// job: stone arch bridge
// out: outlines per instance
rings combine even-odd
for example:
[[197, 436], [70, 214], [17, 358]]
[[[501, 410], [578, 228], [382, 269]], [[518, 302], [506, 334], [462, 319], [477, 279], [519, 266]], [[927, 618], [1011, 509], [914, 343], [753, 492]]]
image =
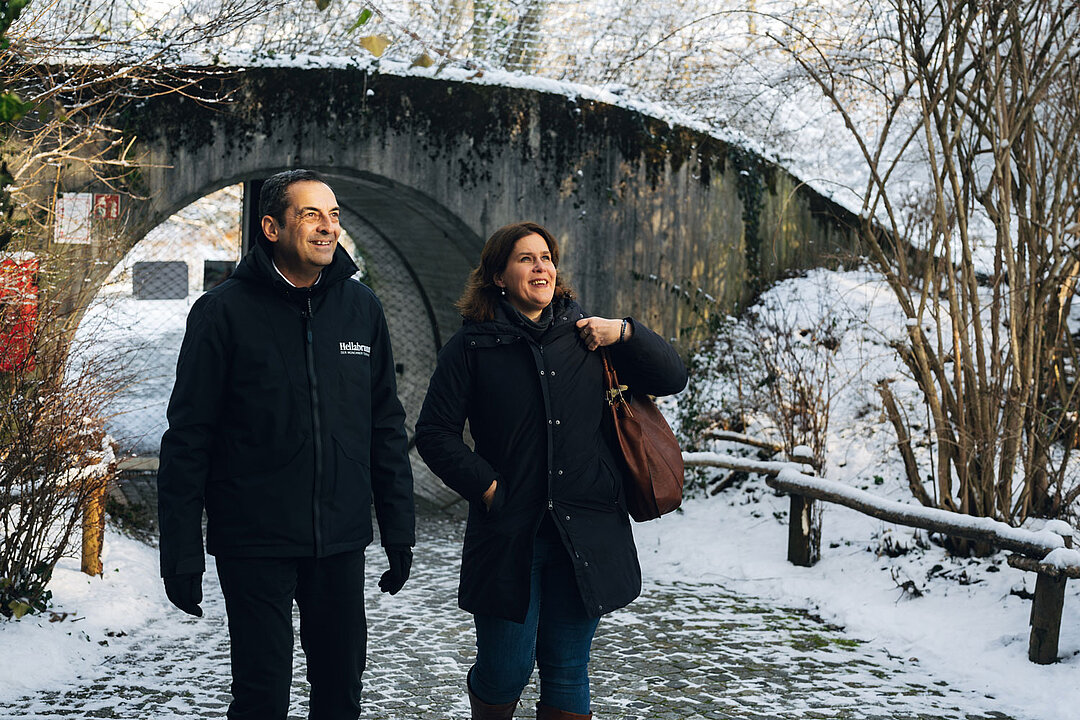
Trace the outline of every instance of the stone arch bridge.
[[[386, 307], [400, 373], [399, 385], [412, 429], [438, 349], [461, 323], [453, 306], [488, 234], [507, 222], [529, 219], [551, 228], [563, 247], [562, 266], [587, 311], [608, 316], [636, 315], [668, 337], [687, 340], [704, 332], [711, 319], [738, 308], [759, 284], [795, 267], [817, 264], [824, 252], [853, 247], [853, 218], [774, 165], [712, 136], [609, 104], [540, 91], [357, 70], [257, 68], [213, 78], [207, 92], [230, 97], [228, 102], [207, 105], [191, 98], [195, 93], [161, 95], [126, 108], [117, 121], [135, 140], [140, 167], [131, 198], [124, 199], [123, 231], [131, 244], [180, 208], [228, 184], [257, 180], [291, 167], [306, 167], [326, 174], [343, 208], [342, 223], [364, 254], [374, 287]], [[417, 494], [442, 505], [454, 500], [416, 457]], [[93, 186], [68, 180], [64, 191], [95, 191]]]

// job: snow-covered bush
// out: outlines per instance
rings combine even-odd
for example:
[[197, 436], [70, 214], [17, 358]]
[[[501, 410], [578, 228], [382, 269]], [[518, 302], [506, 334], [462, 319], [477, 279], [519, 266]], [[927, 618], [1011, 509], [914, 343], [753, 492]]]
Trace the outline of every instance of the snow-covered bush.
[[[820, 292], [804, 298], [792, 293], [792, 284], [781, 284], [766, 293], [739, 318], [728, 318], [721, 323], [715, 336], [702, 343], [691, 356], [689, 388], [680, 399], [680, 427], [687, 450], [703, 449], [711, 429], [724, 429], [775, 438], [789, 455], [798, 447], [809, 447], [815, 469], [824, 470], [832, 398], [847, 380], [837, 375], [835, 357], [845, 333], [854, 320], [839, 308], [826, 307], [835, 301]], [[810, 289], [811, 284], [798, 286], [803, 290]]]
[[46, 589], [57, 561], [70, 554], [88, 502], [101, 496], [115, 473], [115, 463], [100, 417], [116, 377], [96, 363], [84, 363], [77, 371], [68, 370], [61, 356], [64, 348], [40, 330], [35, 336], [32, 356], [0, 375], [0, 616], [13, 617], [46, 609], [51, 593]]

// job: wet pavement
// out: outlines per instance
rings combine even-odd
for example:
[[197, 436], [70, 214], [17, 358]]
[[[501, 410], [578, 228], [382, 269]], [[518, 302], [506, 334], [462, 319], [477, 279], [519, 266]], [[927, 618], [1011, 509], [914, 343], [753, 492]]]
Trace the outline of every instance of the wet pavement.
[[[883, 647], [855, 639], [799, 611], [772, 607], [754, 598], [733, 594], [719, 586], [701, 583], [656, 584], [647, 582], [642, 597], [629, 607], [603, 618], [594, 643], [591, 669], [594, 718], [633, 720], [773, 720], [831, 718], [856, 720], [1008, 719], [995, 710], [996, 700], [975, 692], [952, 689], [920, 668], [917, 661], [894, 657]], [[368, 553], [369, 667], [365, 677], [363, 718], [450, 720], [470, 717], [462, 683], [473, 653], [471, 616], [456, 608], [458, 554], [463, 526], [460, 520], [433, 514], [419, 518], [419, 540], [411, 579], [405, 589], [394, 598], [374, 591], [386, 560], [374, 546]], [[223, 601], [213, 572], [205, 577], [204, 619], [163, 618], [136, 631], [122, 654], [112, 657], [80, 685], [27, 697], [18, 708], [0, 708], [0, 719], [84, 719], [195, 720], [224, 717], [229, 698], [228, 644]], [[306, 718], [304, 665], [298, 639], [291, 718]], [[526, 690], [517, 717], [534, 717], [536, 675]]]

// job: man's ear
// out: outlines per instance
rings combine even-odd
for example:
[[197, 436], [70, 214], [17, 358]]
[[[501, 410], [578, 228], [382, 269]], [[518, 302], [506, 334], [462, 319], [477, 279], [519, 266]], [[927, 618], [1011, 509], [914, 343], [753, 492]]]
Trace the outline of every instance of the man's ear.
[[262, 216], [261, 225], [263, 233], [270, 242], [276, 242], [278, 239], [278, 225], [276, 220], [270, 215]]

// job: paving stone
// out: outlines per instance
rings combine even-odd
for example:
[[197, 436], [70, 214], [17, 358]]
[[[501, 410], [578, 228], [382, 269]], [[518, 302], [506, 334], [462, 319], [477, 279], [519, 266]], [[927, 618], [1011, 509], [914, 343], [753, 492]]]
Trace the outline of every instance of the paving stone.
[[[648, 583], [639, 601], [602, 619], [593, 648], [591, 669], [594, 716], [599, 720], [786, 720], [790, 718], [842, 720], [1010, 720], [994, 709], [995, 701], [979, 693], [952, 689], [914, 663], [889, 656], [886, 648], [861, 642], [798, 611], [781, 608], [704, 583], [682, 582], [670, 584]], [[474, 651], [471, 617], [456, 607], [456, 591], [462, 520], [430, 513], [418, 519], [419, 540], [411, 580], [396, 597], [371, 592], [386, 564], [380, 548], [371, 547], [368, 556], [369, 669], [365, 676], [364, 719], [456, 720], [470, 717], [463, 682]], [[140, 630], [124, 654], [112, 658], [81, 685], [28, 697], [19, 709], [0, 708], [0, 720], [92, 719], [195, 720], [224, 717], [229, 699], [228, 643], [223, 604], [213, 571], [206, 574], [204, 619], [163, 619]], [[306, 718], [304, 663], [297, 639], [291, 719]], [[524, 695], [518, 717], [532, 717], [537, 695], [536, 675]], [[183, 623], [190, 633], [179, 639], [158, 633], [160, 623]]]

